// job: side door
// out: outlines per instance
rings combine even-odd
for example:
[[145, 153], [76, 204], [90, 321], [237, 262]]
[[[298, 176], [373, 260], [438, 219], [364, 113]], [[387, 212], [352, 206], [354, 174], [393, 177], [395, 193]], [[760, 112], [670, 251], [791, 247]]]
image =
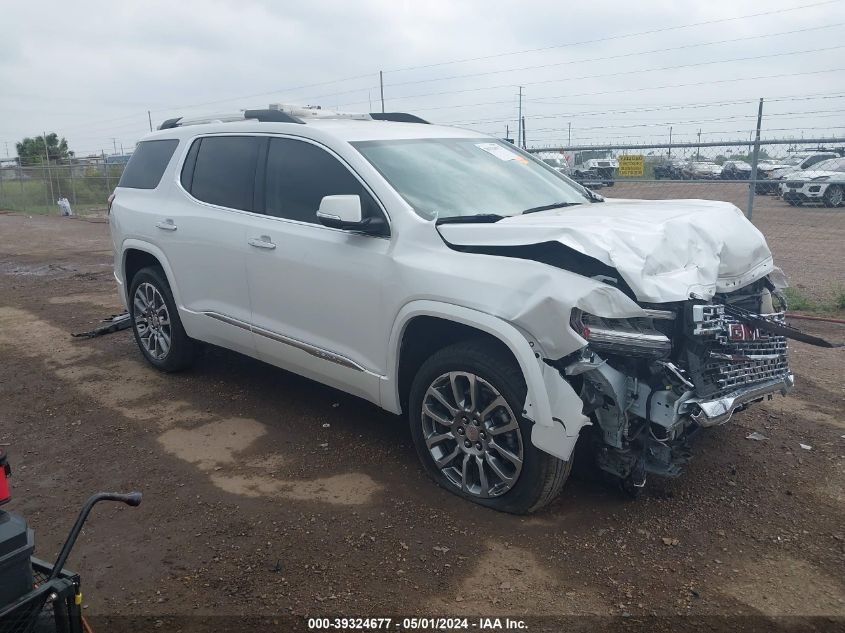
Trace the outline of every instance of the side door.
[[184, 312], [182, 316], [189, 335], [198, 339], [249, 354], [256, 355], [250, 328], [251, 310], [246, 271], [246, 227], [252, 214], [254, 202], [256, 169], [262, 138], [243, 135], [213, 135], [194, 139], [186, 156], [176, 184], [179, 195], [172, 196], [173, 201], [157, 225], [161, 243], [177, 279]]
[[[382, 300], [382, 289], [392, 248], [386, 214], [374, 195], [340, 158], [324, 147], [304, 139], [270, 137], [265, 160], [259, 168], [264, 212], [248, 230], [247, 270], [251, 294], [255, 343], [260, 359], [377, 402], [380, 377], [385, 374], [388, 334]], [[356, 194], [361, 197], [363, 215], [382, 214], [386, 234], [378, 236], [358, 234], [321, 225], [315, 215], [324, 195]]]

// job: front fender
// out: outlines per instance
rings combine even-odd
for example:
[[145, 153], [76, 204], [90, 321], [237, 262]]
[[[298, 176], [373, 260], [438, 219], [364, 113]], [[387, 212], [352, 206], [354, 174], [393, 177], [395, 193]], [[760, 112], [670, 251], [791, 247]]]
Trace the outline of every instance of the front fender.
[[582, 404], [580, 398], [558, 372], [539, 360], [531, 341], [516, 327], [497, 317], [462, 306], [426, 300], [417, 300], [407, 304], [399, 311], [390, 335], [388, 365], [391, 371], [382, 383], [380, 397], [382, 407], [396, 413], [401, 413], [399, 386], [399, 348], [407, 326], [413, 318], [420, 316], [436, 317], [466, 325], [488, 333], [504, 343], [514, 356], [523, 374], [527, 388], [527, 392], [522, 414], [534, 423], [531, 440], [537, 447], [563, 460], [569, 460], [580, 429], [588, 420], [582, 413]]

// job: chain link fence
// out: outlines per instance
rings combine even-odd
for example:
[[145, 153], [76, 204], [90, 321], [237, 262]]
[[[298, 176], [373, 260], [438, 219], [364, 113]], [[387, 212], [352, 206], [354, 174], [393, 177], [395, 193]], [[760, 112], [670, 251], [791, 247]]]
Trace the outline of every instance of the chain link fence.
[[13, 165], [0, 167], [0, 209], [30, 213], [61, 214], [57, 202], [61, 197], [68, 200], [74, 212], [83, 215], [100, 215], [105, 213], [107, 196], [113, 191], [123, 171], [124, 164], [112, 164], [103, 160], [69, 159], [58, 164], [26, 166]]

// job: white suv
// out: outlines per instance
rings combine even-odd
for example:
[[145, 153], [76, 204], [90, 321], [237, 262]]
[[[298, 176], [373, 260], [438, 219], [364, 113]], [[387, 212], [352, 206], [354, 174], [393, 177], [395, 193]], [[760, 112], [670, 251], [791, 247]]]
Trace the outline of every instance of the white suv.
[[711, 201], [606, 201], [509, 143], [461, 129], [431, 125], [408, 114], [341, 115], [313, 109], [277, 106], [204, 122], [171, 120], [139, 143], [112, 198], [110, 217], [117, 281], [143, 355], [157, 368], [171, 372], [189, 366], [200, 341], [230, 348], [369, 400], [389, 411], [406, 414], [419, 456], [434, 479], [447, 489], [486, 506], [514, 513], [534, 511], [556, 497], [570, 472], [576, 440], [584, 457], [632, 492], [645, 484], [646, 472], [675, 477], [689, 457], [688, 442], [697, 429], [725, 423], [735, 410], [792, 387], [785, 338], [777, 332], [785, 310], [780, 291], [786, 285], [761, 234], [731, 204]]

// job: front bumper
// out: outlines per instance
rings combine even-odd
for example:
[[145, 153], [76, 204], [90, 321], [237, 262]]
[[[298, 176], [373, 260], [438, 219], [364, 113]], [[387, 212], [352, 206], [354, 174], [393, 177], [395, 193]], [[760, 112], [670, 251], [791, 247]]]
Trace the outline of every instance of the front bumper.
[[779, 185], [780, 195], [786, 200], [792, 200], [808, 202], [818, 201], [822, 200], [828, 185], [827, 183], [815, 182], [784, 182]]
[[702, 427], [713, 427], [728, 422], [736, 410], [740, 409], [753, 402], [757, 402], [778, 392], [785, 395], [794, 388], [794, 375], [790, 373], [783, 377], [754, 385], [748, 386], [712, 400], [694, 399], [687, 400], [684, 404], [692, 418]]

